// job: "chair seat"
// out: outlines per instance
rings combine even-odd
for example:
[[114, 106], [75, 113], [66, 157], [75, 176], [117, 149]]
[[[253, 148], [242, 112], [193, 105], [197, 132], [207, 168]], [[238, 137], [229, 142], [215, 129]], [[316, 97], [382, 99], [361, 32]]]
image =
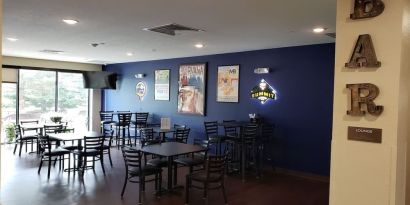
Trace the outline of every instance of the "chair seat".
[[175, 162], [175, 163], [190, 167], [201, 165], [205, 164], [204, 163], [204, 160], [200, 158], [193, 158], [189, 157], [185, 157], [183, 158], [179, 158], [173, 161]]
[[62, 148], [55, 148], [57, 149], [53, 149], [49, 152], [44, 152], [43, 155], [46, 156], [58, 156], [66, 154], [70, 154], [70, 151]]
[[156, 159], [151, 159], [147, 161], [147, 164], [158, 168], [163, 167], [169, 166], [168, 165], [168, 160], [165, 158], [154, 158]]
[[104, 123], [104, 125], [109, 124], [115, 123], [115, 121], [101, 121], [102, 126]]
[[193, 181], [206, 182], [220, 182], [222, 180], [222, 176], [219, 174], [210, 174], [208, 180], [207, 177], [207, 173], [204, 171], [199, 171], [190, 175], [190, 177]]
[[96, 149], [87, 149], [86, 153], [85, 150], [76, 150], [72, 153], [82, 156], [96, 156], [100, 154], [100, 151]]
[[[141, 170], [144, 174], [145, 176], [160, 173], [162, 172], [162, 170], [161, 168], [150, 165], [146, 165], [141, 168]], [[140, 170], [138, 168], [134, 167], [133, 167], [128, 170], [129, 171], [129, 175], [134, 176], [140, 176]]]
[[216, 135], [214, 136], [210, 136], [209, 139], [209, 143], [213, 143], [222, 142], [226, 139], [226, 136], [222, 135]]
[[[105, 145], [105, 143], [102, 147], [103, 150], [107, 150], [111, 148], [110, 147], [109, 145]], [[101, 148], [95, 148], [99, 150]]]
[[37, 139], [39, 138], [35, 135], [26, 135], [28, 136], [24, 136], [20, 139], [16, 139], [18, 140], [22, 140], [23, 141], [28, 140], [32, 140]]
[[78, 148], [78, 146], [76, 145], [61, 145], [59, 148], [65, 149], [71, 151], [79, 149]]

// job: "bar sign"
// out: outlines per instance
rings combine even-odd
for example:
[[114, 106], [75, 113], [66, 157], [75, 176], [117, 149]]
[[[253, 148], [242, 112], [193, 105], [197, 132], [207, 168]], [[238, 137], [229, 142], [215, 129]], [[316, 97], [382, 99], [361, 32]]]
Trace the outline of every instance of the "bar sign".
[[348, 129], [348, 140], [360, 141], [376, 143], [381, 143], [382, 141], [382, 129], [370, 128], [359, 127], [355, 127], [349, 126]]

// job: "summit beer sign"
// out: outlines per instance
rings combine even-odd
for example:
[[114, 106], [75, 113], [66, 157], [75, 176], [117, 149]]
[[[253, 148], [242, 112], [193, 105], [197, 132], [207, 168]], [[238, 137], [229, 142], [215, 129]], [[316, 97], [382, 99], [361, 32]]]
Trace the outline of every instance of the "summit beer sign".
[[254, 87], [251, 91], [251, 98], [259, 100], [262, 103], [260, 104], [264, 104], [270, 99], [275, 100], [277, 96], [277, 94], [276, 90], [271, 87], [263, 78], [258, 85]]

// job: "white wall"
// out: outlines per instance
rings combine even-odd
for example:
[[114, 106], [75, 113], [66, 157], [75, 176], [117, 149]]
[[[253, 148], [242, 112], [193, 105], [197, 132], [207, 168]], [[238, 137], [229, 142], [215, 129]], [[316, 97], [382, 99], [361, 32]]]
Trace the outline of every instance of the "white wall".
[[[409, 94], [409, 57], [405, 51], [409, 49], [409, 30], [410, 26], [408, 17], [409, 9], [409, 0], [382, 0], [386, 5], [385, 11], [379, 16], [374, 18], [358, 20], [350, 20], [349, 16], [353, 9], [354, 0], [337, 0], [337, 27], [334, 97], [333, 128], [331, 166], [330, 205], [405, 205], [406, 159], [406, 153], [409, 134]], [[384, 106], [384, 112], [378, 117], [367, 115], [363, 117], [355, 117], [347, 115], [346, 112], [350, 107], [349, 91], [346, 89], [346, 85], [352, 83], [372, 83], [378, 86], [381, 93], [374, 103]], [[358, 70], [345, 68], [344, 64], [348, 62], [358, 37], [362, 34], [371, 34], [377, 56], [382, 65], [379, 69], [369, 69], [363, 68]], [[383, 136], [381, 144], [347, 140], [347, 126], [378, 128], [383, 130]]]

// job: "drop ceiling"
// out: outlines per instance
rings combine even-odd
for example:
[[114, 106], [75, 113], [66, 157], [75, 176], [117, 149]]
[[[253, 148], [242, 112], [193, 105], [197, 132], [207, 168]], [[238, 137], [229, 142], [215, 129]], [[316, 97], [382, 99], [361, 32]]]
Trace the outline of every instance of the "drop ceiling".
[[[312, 28], [320, 25], [327, 28], [326, 32], [331, 33], [335, 32], [336, 7], [336, 0], [178, 0], [29, 0], [3, 0], [3, 55], [10, 56], [103, 64], [128, 62], [194, 56], [303, 45], [327, 43], [334, 42], [334, 39], [323, 34], [313, 34]], [[203, 30], [206, 32], [179, 32], [174, 36], [142, 30], [146, 28], [164, 25], [174, 23]], [[76, 25], [66, 25], [61, 19], [75, 19], [80, 22]], [[64, 51], [64, 53], [56, 54], [40, 52], [46, 50]], [[16, 42], [6, 41], [7, 37], [19, 38]], [[198, 43], [202, 43], [206, 46], [201, 49], [194, 47]], [[104, 43], [96, 47], [89, 45], [93, 43]], [[133, 56], [126, 56], [130, 51]]]

